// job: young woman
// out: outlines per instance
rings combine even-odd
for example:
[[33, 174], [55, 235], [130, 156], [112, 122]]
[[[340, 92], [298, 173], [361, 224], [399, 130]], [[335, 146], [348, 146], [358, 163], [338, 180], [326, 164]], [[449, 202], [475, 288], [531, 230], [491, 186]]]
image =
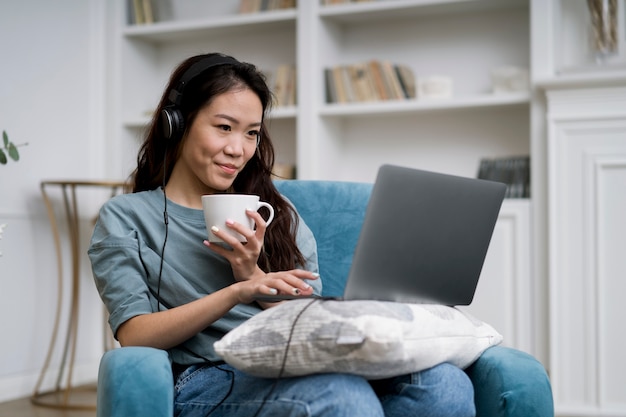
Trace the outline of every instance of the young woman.
[[[254, 302], [256, 295], [321, 293], [321, 282], [317, 273], [317, 249], [313, 235], [292, 206], [275, 190], [270, 177], [275, 152], [264, 122], [273, 98], [261, 73], [254, 66], [218, 53], [189, 57], [173, 72], [139, 153], [137, 168], [132, 177], [133, 192], [114, 198], [102, 207], [89, 250], [97, 288], [110, 314], [110, 326], [122, 346], [149, 346], [167, 350], [173, 362], [176, 416], [408, 416], [474, 416], [472, 384], [461, 369], [445, 364], [418, 373], [370, 383], [357, 375], [328, 374], [273, 380], [251, 377], [220, 361], [212, 344], [243, 321], [273, 304]], [[226, 246], [207, 242], [201, 195], [230, 192], [256, 194], [275, 208], [275, 219], [268, 228], [262, 215], [251, 210], [247, 213], [256, 223], [255, 231], [233, 221], [226, 225], [245, 236], [248, 242], [242, 243], [220, 229], [211, 231], [226, 242]]]

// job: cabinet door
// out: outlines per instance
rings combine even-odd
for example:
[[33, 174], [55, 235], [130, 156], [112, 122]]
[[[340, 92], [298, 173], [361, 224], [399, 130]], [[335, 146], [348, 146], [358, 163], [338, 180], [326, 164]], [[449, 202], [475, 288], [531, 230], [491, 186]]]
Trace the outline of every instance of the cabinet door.
[[533, 285], [530, 273], [530, 200], [506, 199], [503, 204], [494, 231], [483, 267], [472, 305], [462, 308], [477, 318], [490, 324], [504, 336], [503, 345], [509, 346], [533, 353], [532, 320], [534, 311], [531, 293]]
[[626, 415], [626, 402], [623, 390], [626, 385], [626, 334], [623, 330], [623, 298], [626, 293], [626, 164], [626, 85], [607, 88], [568, 90], [548, 92], [549, 197], [551, 338], [551, 373], [557, 412], [600, 415]]

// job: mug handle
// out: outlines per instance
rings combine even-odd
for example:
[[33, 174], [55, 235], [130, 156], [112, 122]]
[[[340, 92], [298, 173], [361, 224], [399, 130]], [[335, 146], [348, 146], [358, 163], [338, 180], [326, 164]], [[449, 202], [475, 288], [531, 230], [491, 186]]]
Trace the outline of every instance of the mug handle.
[[269, 226], [270, 224], [273, 220], [274, 216], [274, 209], [269, 203], [265, 202], [259, 201], [257, 208], [257, 212], [261, 207], [266, 207], [269, 211], [269, 216], [267, 220], [266, 221], [266, 226]]

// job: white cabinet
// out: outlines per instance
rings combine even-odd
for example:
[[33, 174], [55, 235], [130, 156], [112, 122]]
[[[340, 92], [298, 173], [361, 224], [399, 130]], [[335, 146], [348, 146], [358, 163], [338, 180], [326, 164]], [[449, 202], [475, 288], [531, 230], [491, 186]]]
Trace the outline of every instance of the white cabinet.
[[623, 296], [626, 292], [626, 222], [623, 217], [626, 212], [626, 81], [619, 86], [547, 90], [548, 106], [550, 265], [551, 374], [557, 412], [564, 415], [605, 416], [626, 416], [626, 399], [623, 394], [626, 383], [626, 335], [623, 330]]
[[[624, 291], [626, 240], [626, 147], [626, 45], [624, 0], [617, 0], [618, 47], [612, 59], [597, 63], [589, 53], [589, 12], [586, 0], [531, 0], [533, 81], [539, 95], [545, 97], [545, 107], [534, 116], [533, 155], [541, 158], [541, 164], [533, 167], [546, 182], [533, 189], [535, 243], [542, 249], [534, 252], [537, 269], [544, 268], [549, 285], [549, 369], [552, 382], [557, 416], [601, 416], [626, 417], [625, 385], [626, 363], [623, 353], [626, 347], [620, 308]], [[541, 256], [545, 261], [537, 262]]]
[[491, 241], [473, 302], [469, 307], [461, 307], [476, 317], [488, 322], [503, 335], [503, 345], [517, 348], [529, 352], [535, 351], [536, 336], [533, 323], [537, 318], [533, 297], [534, 286], [531, 277], [530, 253], [531, 245], [531, 235], [530, 230], [531, 218], [530, 201], [521, 199], [504, 200]]

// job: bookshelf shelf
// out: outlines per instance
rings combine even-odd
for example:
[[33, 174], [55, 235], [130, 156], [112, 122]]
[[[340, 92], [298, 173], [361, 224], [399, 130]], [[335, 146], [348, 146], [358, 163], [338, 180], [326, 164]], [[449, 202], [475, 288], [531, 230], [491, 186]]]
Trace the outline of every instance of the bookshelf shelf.
[[539, 79], [535, 81], [535, 85], [540, 88], [545, 89], [573, 88], [580, 87], [587, 87], [591, 86], [602, 87], [602, 86], [611, 87], [623, 85], [626, 81], [626, 68], [611, 71], [599, 72], [585, 72], [573, 73], [546, 78]]
[[149, 42], [158, 43], [171, 43], [198, 39], [206, 37], [229, 35], [234, 33], [245, 34], [255, 31], [262, 31], [266, 29], [279, 30], [288, 28], [295, 29], [295, 25], [297, 13], [294, 9], [261, 12], [252, 14], [244, 14], [228, 15], [212, 18], [182, 21], [167, 21], [141, 25], [127, 25], [123, 31], [123, 36], [130, 39], [138, 39]]
[[390, 19], [423, 16], [438, 14], [455, 14], [507, 8], [528, 7], [528, 2], [523, 0], [397, 0], [384, 2], [346, 3], [334, 5], [321, 6], [319, 14], [322, 19], [344, 23], [348, 23], [372, 21], [379, 21], [383, 19]]
[[447, 99], [426, 99], [400, 100], [380, 102], [337, 104], [326, 104], [320, 111], [320, 115], [328, 117], [339, 117], [350, 116], [355, 117], [394, 114], [406, 114], [437, 111], [442, 112], [454, 110], [495, 107], [525, 105], [530, 103], [530, 93], [511, 93], [509, 94], [489, 94], [466, 97], [458, 97]]
[[129, 119], [124, 121], [123, 123], [123, 127], [129, 129], [143, 129], [147, 126], [149, 122], [149, 118], [145, 118]]
[[[277, 107], [273, 108], [271, 113], [269, 117], [272, 120], [285, 120], [294, 119], [297, 115], [297, 107], [293, 106]], [[151, 118], [148, 115], [143, 117], [138, 117], [126, 119], [123, 123], [123, 127], [130, 129], [144, 129], [149, 123]]]
[[283, 107], [277, 107], [273, 108], [271, 114], [270, 112], [269, 118], [273, 120], [286, 119], [291, 119], [297, 117], [297, 110], [298, 110], [296, 106], [285, 106]]

